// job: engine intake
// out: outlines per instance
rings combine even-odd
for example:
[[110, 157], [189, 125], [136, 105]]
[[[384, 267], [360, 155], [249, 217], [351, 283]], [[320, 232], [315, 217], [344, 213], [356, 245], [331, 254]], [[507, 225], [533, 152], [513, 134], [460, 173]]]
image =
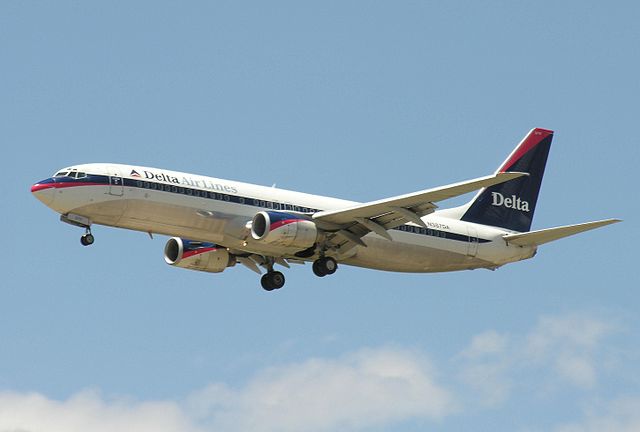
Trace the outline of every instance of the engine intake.
[[235, 257], [224, 248], [219, 248], [214, 243], [194, 241], [175, 237], [168, 239], [164, 249], [164, 259], [167, 264], [183, 268], [214, 273], [218, 273], [223, 271], [228, 267], [235, 265]]
[[316, 243], [318, 236], [318, 231], [314, 222], [303, 217], [292, 213], [269, 211], [261, 211], [254, 216], [251, 226], [251, 234], [253, 239], [273, 245], [303, 249], [311, 247]]

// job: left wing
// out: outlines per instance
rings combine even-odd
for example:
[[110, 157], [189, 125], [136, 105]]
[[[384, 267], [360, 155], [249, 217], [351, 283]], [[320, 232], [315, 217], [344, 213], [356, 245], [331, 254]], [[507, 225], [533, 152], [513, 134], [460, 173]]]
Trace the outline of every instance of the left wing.
[[517, 172], [501, 172], [493, 175], [482, 177], [437, 188], [429, 189], [412, 193], [362, 204], [346, 209], [327, 211], [323, 211], [313, 214], [312, 218], [319, 226], [327, 231], [333, 231], [344, 239], [360, 245], [367, 246], [359, 238], [371, 231], [391, 240], [391, 236], [386, 231], [410, 221], [422, 226], [426, 226], [421, 217], [431, 213], [437, 208], [435, 202], [461, 195], [483, 188], [502, 183], [524, 176], [529, 174]]

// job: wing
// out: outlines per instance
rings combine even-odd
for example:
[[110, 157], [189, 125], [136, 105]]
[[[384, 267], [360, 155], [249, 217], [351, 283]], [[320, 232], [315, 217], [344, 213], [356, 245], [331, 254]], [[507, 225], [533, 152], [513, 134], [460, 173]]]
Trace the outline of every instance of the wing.
[[436, 202], [471, 192], [479, 189], [506, 182], [527, 175], [526, 173], [512, 172], [505, 172], [444, 186], [371, 202], [344, 209], [328, 211], [322, 211], [314, 214], [313, 218], [321, 229], [334, 233], [343, 240], [337, 243], [349, 242], [366, 246], [361, 237], [372, 231], [390, 240], [391, 238], [387, 231], [408, 222], [413, 222], [422, 226], [426, 226], [421, 217], [431, 213], [437, 208]]

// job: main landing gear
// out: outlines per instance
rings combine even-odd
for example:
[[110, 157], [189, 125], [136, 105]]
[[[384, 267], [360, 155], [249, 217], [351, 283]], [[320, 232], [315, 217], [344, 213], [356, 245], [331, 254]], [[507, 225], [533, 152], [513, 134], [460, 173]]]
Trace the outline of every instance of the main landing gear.
[[93, 244], [95, 239], [94, 238], [89, 227], [86, 228], [86, 234], [82, 235], [80, 240], [82, 245], [84, 246], [88, 246]]
[[335, 273], [338, 267], [338, 265], [335, 259], [331, 257], [322, 257], [313, 262], [312, 268], [315, 275], [319, 277], [323, 277], [327, 275], [330, 275]]
[[[271, 291], [279, 289], [283, 287], [285, 283], [285, 276], [280, 272], [272, 269], [276, 259], [267, 257], [265, 262], [262, 265], [267, 268], [267, 273], [261, 277], [261, 287], [267, 291]], [[322, 256], [313, 262], [312, 268], [315, 275], [319, 277], [330, 275], [335, 273], [338, 267], [337, 261], [332, 257], [326, 257]]]
[[275, 289], [279, 289], [283, 287], [285, 283], [285, 279], [284, 274], [278, 271], [271, 270], [262, 276], [261, 281], [262, 288], [268, 291], [271, 291]]

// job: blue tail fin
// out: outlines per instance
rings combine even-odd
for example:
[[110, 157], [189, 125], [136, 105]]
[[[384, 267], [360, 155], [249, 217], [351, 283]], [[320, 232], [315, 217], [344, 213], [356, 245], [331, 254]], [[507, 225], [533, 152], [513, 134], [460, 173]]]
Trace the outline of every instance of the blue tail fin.
[[481, 190], [468, 207], [461, 220], [481, 224], [499, 227], [520, 232], [525, 232], [530, 230], [551, 143], [553, 136], [553, 131], [537, 128], [530, 131], [496, 172], [525, 172], [530, 175]]

